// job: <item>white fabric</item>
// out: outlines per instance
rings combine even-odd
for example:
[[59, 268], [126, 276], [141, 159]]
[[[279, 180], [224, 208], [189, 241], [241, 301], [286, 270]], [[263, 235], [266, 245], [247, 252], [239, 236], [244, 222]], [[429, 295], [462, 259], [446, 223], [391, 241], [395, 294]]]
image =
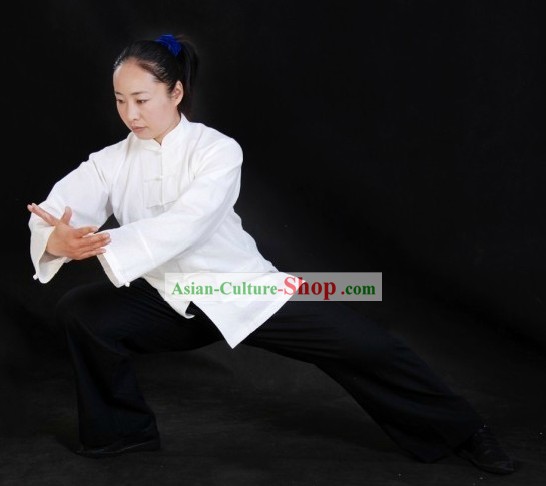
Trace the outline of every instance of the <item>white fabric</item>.
[[[102, 226], [112, 213], [121, 227], [107, 230], [111, 237], [111, 243], [105, 247], [106, 252], [98, 257], [107, 276], [117, 288], [143, 276], [165, 299], [165, 273], [208, 272], [278, 272], [275, 266], [261, 255], [253, 238], [243, 229], [240, 218], [233, 208], [239, 194], [243, 155], [240, 145], [232, 138], [201, 123], [191, 122], [183, 115], [180, 123], [164, 137], [161, 145], [153, 140], [141, 140], [131, 133], [124, 140], [91, 154], [88, 159], [56, 183], [40, 206], [57, 217], [62, 215], [67, 205], [74, 211], [70, 226]], [[287, 295], [270, 301], [216, 302], [195, 302], [216, 325], [232, 348], [257, 328], [291, 297]], [[37, 216], [31, 215], [29, 222], [31, 233], [30, 254], [36, 273], [34, 278], [43, 283], [49, 282], [69, 258], [54, 258], [44, 251], [52, 228]], [[167, 301], [175, 310], [186, 318], [193, 317], [185, 311], [190, 301]]]

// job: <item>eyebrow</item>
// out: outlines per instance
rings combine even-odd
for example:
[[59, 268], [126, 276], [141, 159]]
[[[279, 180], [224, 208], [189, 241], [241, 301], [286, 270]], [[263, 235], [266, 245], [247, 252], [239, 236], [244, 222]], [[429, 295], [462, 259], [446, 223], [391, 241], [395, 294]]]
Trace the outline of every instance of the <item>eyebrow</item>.
[[[129, 94], [132, 96], [139, 95], [144, 93], [149, 94], [147, 91], [136, 91], [138, 92], [133, 92]], [[123, 94], [119, 92], [115, 91], [115, 94], [123, 96]]]

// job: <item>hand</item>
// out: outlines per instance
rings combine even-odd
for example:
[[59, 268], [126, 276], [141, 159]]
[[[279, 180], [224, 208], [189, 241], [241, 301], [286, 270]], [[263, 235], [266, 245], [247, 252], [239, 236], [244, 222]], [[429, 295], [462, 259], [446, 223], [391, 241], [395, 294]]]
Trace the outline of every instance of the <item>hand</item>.
[[66, 207], [64, 213], [60, 219], [54, 216], [37, 205], [33, 203], [27, 205], [27, 209], [32, 213], [39, 217], [54, 228], [48, 240], [46, 250], [51, 255], [59, 257], [67, 257], [74, 260], [81, 260], [101, 254], [105, 252], [104, 246], [108, 245], [111, 241], [108, 233], [94, 234], [99, 227], [89, 226], [78, 228], [74, 228], [69, 225], [70, 220], [72, 216], [72, 211], [70, 207]]

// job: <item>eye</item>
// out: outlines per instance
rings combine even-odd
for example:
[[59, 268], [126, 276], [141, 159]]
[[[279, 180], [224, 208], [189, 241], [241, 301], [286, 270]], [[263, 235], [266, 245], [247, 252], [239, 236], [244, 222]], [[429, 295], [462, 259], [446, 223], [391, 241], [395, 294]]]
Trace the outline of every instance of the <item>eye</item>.
[[116, 103], [119, 104], [125, 103], [124, 102], [124, 101], [120, 99], [116, 99]]
[[137, 100], [138, 105], [139, 104], [143, 104], [147, 102], [149, 100], [145, 99], [143, 100]]

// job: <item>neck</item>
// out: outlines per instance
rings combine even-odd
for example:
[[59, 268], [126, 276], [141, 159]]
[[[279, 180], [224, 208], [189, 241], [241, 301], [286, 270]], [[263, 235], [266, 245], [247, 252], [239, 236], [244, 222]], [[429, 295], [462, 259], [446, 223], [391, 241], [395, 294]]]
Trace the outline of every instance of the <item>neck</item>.
[[161, 145], [163, 140], [165, 136], [169, 133], [180, 123], [181, 119], [181, 114], [177, 112], [177, 116], [174, 118], [172, 123], [159, 137], [155, 138], [156, 142], [160, 144]]

